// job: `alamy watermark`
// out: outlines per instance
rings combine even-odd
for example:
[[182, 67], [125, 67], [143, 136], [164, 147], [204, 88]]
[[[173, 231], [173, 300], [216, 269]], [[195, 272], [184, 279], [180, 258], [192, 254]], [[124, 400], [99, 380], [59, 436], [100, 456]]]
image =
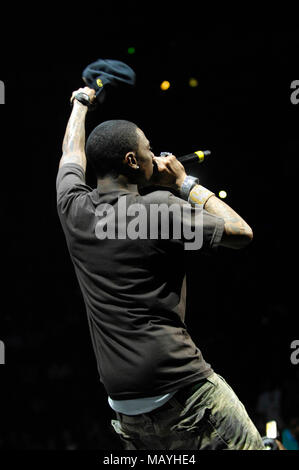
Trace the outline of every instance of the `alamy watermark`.
[[5, 347], [4, 342], [0, 340], [0, 365], [3, 364], [5, 364]]
[[199, 207], [193, 207], [188, 204], [181, 205], [177, 203], [169, 205], [165, 203], [153, 204], [147, 204], [135, 203], [127, 205], [126, 197], [122, 196], [114, 206], [107, 203], [98, 205], [95, 214], [98, 220], [95, 226], [95, 234], [97, 238], [101, 240], [108, 239], [128, 239], [133, 240], [140, 239], [163, 240], [170, 239], [183, 240], [185, 250], [197, 250], [202, 247], [203, 239], [203, 210]]
[[0, 104], [5, 104], [5, 87], [4, 82], [0, 80]]
[[299, 340], [293, 340], [290, 346], [294, 351], [292, 351], [290, 358], [292, 364], [294, 365], [298, 365], [299, 363]]
[[294, 90], [291, 94], [290, 96], [290, 100], [292, 104], [297, 105], [299, 102], [299, 80], [293, 80], [291, 83], [290, 88]]

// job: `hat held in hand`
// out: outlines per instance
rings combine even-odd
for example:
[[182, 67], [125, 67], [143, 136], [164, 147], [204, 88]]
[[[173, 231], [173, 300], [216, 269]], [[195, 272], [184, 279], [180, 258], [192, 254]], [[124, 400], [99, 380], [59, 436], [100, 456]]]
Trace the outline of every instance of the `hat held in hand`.
[[106, 59], [98, 59], [98, 60], [88, 65], [84, 70], [82, 74], [82, 79], [88, 87], [93, 88], [96, 92], [97, 101], [101, 103], [104, 101], [106, 93], [107, 86], [112, 86], [117, 87], [123, 85], [135, 86], [136, 77], [135, 72], [126, 64], [118, 60]]

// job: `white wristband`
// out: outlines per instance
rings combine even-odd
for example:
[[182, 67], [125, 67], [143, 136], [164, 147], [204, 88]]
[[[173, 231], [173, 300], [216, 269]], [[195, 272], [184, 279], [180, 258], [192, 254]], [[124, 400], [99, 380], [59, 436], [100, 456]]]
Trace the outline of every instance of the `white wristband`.
[[191, 176], [187, 175], [184, 180], [182, 185], [180, 189], [180, 195], [182, 199], [188, 200], [188, 199], [190, 192], [194, 186], [198, 184], [199, 182], [198, 178]]

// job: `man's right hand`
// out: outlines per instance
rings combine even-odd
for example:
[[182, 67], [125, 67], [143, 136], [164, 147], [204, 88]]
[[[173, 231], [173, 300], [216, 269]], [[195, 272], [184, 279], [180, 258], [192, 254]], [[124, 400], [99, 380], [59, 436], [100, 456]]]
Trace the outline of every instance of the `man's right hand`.
[[168, 155], [166, 156], [154, 157], [154, 164], [156, 168], [151, 179], [151, 183], [155, 185], [170, 187], [179, 191], [186, 176], [185, 168], [174, 155]]
[[95, 100], [96, 96], [96, 94], [95, 90], [88, 87], [84, 87], [76, 90], [72, 93], [71, 99], [70, 100], [72, 104], [75, 98], [75, 97], [78, 93], [82, 93], [87, 95], [88, 96], [91, 103]]

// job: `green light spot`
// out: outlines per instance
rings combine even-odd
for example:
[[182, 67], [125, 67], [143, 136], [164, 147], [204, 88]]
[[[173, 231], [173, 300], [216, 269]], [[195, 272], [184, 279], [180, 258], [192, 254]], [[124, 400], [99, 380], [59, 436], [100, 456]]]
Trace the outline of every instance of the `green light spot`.
[[135, 48], [133, 47], [129, 47], [128, 50], [128, 54], [132, 55], [133, 54], [135, 53]]

